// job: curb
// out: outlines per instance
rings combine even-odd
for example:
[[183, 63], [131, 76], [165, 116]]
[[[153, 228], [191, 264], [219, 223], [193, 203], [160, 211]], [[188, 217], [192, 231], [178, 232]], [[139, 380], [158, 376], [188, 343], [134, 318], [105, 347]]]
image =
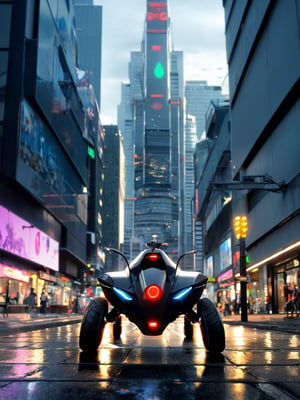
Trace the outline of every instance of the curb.
[[287, 325], [287, 324], [278, 322], [280, 323], [265, 322], [256, 322], [250, 321], [246, 322], [238, 321], [229, 321], [223, 320], [223, 324], [225, 324], [235, 326], [241, 326], [257, 329], [272, 331], [278, 331], [295, 334], [300, 334], [300, 324]]
[[80, 323], [82, 320], [82, 316], [77, 318], [71, 319], [61, 319], [45, 321], [38, 321], [26, 324], [26, 323], [9, 322], [8, 324], [4, 323], [6, 325], [2, 326], [0, 324], [0, 336], [5, 336], [12, 335], [16, 333], [26, 332], [31, 331], [49, 328]]

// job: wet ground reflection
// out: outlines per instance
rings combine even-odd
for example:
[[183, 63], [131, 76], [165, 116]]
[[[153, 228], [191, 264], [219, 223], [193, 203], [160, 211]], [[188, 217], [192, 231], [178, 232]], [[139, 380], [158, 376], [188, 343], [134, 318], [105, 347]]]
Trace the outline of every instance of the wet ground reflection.
[[[0, 399], [29, 400], [48, 400], [49, 396], [63, 400], [93, 399], [116, 400], [122, 399], [143, 400], [178, 400], [202, 399], [209, 400], [249, 399], [262, 400], [271, 398], [280, 399], [281, 388], [284, 388], [285, 399], [299, 398], [300, 388], [300, 336], [278, 332], [261, 331], [240, 326], [226, 326], [226, 348], [222, 355], [216, 356], [206, 352], [201, 338], [199, 326], [195, 326], [193, 341], [184, 340], [182, 320], [172, 324], [161, 337], [145, 337], [130, 322], [124, 321], [122, 340], [114, 342], [110, 326], [105, 331], [102, 343], [98, 351], [93, 353], [83, 353], [78, 348], [78, 327], [54, 329], [38, 332], [34, 335], [18, 335], [14, 338], [0, 338]], [[285, 394], [290, 390], [296, 394], [293, 398]], [[272, 397], [273, 390], [276, 395]]]

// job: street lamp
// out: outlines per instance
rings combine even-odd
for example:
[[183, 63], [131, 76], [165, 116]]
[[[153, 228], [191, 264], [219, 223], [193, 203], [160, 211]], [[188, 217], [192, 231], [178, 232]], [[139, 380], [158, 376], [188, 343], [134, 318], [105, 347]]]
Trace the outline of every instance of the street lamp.
[[247, 236], [248, 230], [248, 221], [246, 216], [236, 216], [234, 219], [234, 230], [236, 237], [239, 241], [240, 253], [240, 287], [241, 309], [241, 322], [248, 322], [247, 311], [247, 286], [246, 263], [246, 253], [245, 240]]

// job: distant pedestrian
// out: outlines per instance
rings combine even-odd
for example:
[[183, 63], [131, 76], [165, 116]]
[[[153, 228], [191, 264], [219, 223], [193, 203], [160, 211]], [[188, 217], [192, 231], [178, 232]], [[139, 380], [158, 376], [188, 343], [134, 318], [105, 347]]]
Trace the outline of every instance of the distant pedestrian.
[[34, 308], [37, 303], [37, 296], [33, 288], [32, 287], [29, 295], [27, 299], [28, 309], [29, 315], [32, 319], [33, 316], [34, 310]]
[[47, 305], [48, 301], [48, 298], [45, 292], [45, 289], [43, 289], [40, 297], [41, 311], [42, 314], [46, 314]]
[[8, 292], [8, 288], [5, 295], [5, 302], [3, 308], [3, 318], [8, 317], [8, 307], [10, 300]]
[[73, 313], [78, 313], [79, 311], [79, 305], [78, 298], [76, 297], [73, 302], [73, 306], [72, 309]]

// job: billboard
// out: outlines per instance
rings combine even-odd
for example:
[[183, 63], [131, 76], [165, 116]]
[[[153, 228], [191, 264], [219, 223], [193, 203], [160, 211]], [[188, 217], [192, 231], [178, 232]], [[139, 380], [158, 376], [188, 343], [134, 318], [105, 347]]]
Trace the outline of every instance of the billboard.
[[4, 207], [0, 205], [0, 248], [8, 252], [18, 256], [49, 268], [57, 272], [59, 268], [59, 243], [40, 230], [35, 227], [25, 220], [10, 211]]

